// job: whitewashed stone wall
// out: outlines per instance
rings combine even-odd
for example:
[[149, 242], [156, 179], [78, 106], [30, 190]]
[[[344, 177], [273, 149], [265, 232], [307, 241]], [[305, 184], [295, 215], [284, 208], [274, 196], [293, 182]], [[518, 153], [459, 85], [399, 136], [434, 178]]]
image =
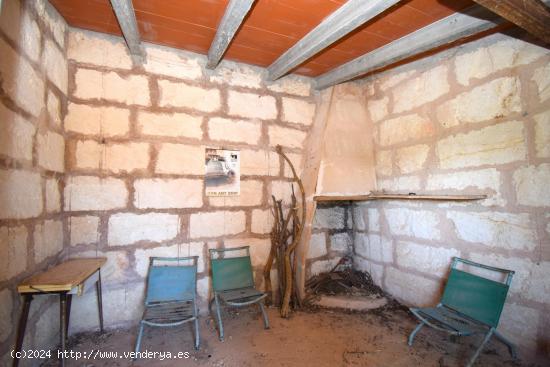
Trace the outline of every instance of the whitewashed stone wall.
[[[308, 78], [290, 76], [270, 85], [264, 80], [265, 69], [224, 61], [214, 72], [205, 68], [205, 56], [159, 46], [145, 45], [146, 59], [144, 65], [133, 65], [122, 39], [74, 29], [68, 35], [69, 83], [69, 99], [65, 121], [67, 133], [67, 171], [63, 207], [70, 215], [67, 226], [70, 238], [69, 257], [102, 255], [109, 258], [103, 273], [106, 323], [111, 326], [134, 323], [141, 314], [148, 257], [199, 255], [198, 289], [202, 312], [206, 314], [210, 288], [208, 249], [250, 245], [258, 286], [262, 283], [261, 270], [269, 253], [271, 224], [271, 194], [289, 201], [291, 176], [289, 169], [275, 151], [275, 146], [280, 143], [300, 174], [304, 148], [315, 114], [317, 97]], [[241, 196], [228, 198], [204, 196], [204, 147], [232, 148], [241, 150]], [[94, 294], [74, 300], [72, 331], [93, 328], [97, 325]], [[329, 255], [324, 242], [324, 259], [343, 254], [351, 243], [344, 224], [323, 223], [318, 231], [326, 231], [333, 245]], [[340, 215], [341, 208], [327, 209], [322, 216]]]
[[440, 296], [452, 255], [517, 271], [502, 317], [500, 330], [529, 351], [550, 355], [548, 340], [550, 296], [550, 191], [550, 155], [548, 150], [550, 125], [549, 73], [550, 55], [547, 49], [506, 35], [493, 35], [391, 71], [364, 82], [370, 93], [367, 103], [371, 118], [376, 127], [375, 153], [378, 190], [403, 193], [464, 194], [488, 194], [487, 200], [466, 203], [389, 201], [356, 204], [353, 213], [355, 266], [370, 272], [376, 282], [392, 295], [410, 305], [433, 305]]
[[[63, 250], [67, 234], [62, 204], [65, 168], [65, 140], [62, 122], [67, 100], [68, 69], [66, 55], [66, 41], [67, 25], [50, 4], [42, 0], [30, 1], [9, 0], [3, 1], [0, 16], [0, 254], [0, 365], [12, 364], [8, 353], [13, 347], [22, 303], [16, 289], [17, 283], [34, 272], [45, 268], [63, 257]], [[33, 302], [25, 340], [26, 348], [42, 349], [52, 347], [58, 341], [58, 312], [47, 312], [57, 305], [52, 297], [45, 297]], [[47, 323], [53, 323], [56, 327], [48, 327]]]

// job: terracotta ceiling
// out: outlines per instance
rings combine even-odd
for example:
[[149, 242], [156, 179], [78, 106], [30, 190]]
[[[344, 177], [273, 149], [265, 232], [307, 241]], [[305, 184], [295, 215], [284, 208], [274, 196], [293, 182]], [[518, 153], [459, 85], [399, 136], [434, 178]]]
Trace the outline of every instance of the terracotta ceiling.
[[[269, 65], [288, 49], [346, 1], [342, 0], [257, 0], [229, 47], [224, 58], [265, 67]], [[331, 69], [451, 14], [473, 5], [472, 0], [411, 0], [402, 2], [372, 20], [298, 67], [294, 72], [302, 75], [317, 76]], [[225, 10], [228, 0], [133, 0], [135, 12], [142, 40], [196, 52], [206, 54], [214, 37], [217, 26]], [[122, 34], [110, 4], [109, 0], [50, 0], [71, 26], [118, 35]]]

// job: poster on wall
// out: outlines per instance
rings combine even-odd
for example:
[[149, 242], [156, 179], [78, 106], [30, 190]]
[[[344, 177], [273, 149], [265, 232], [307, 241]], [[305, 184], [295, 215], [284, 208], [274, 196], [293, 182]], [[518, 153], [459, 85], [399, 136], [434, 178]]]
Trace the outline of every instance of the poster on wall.
[[240, 152], [236, 150], [232, 150], [211, 148], [206, 148], [205, 153], [205, 188], [206, 196], [236, 196], [240, 194]]

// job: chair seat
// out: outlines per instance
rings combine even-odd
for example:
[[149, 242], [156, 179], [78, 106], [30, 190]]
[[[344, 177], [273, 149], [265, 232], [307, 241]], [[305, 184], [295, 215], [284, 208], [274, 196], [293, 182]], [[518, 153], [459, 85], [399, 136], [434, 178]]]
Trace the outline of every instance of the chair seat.
[[443, 306], [442, 307], [430, 308], [426, 308], [410, 309], [418, 316], [437, 321], [442, 326], [447, 329], [451, 333], [459, 335], [470, 335], [480, 333], [486, 333], [490, 327], [469, 318], [447, 307]]
[[232, 304], [247, 304], [256, 302], [261, 299], [266, 297], [268, 295], [263, 292], [257, 290], [253, 287], [244, 288], [229, 290], [221, 291], [217, 294], [227, 303]]
[[195, 319], [194, 312], [194, 305], [192, 301], [184, 301], [182, 302], [167, 302], [155, 303], [147, 305], [144, 313], [143, 320], [146, 324], [157, 326], [175, 326]]

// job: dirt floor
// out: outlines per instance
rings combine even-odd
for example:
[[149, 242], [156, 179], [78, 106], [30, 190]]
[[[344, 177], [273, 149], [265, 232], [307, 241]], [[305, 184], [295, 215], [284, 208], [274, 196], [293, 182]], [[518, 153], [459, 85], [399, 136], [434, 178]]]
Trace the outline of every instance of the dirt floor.
[[[268, 309], [272, 328], [264, 330], [260, 315], [254, 307], [246, 310], [225, 312], [226, 341], [220, 343], [212, 318], [206, 317], [201, 318], [201, 347], [199, 351], [194, 350], [192, 332], [189, 325], [171, 329], [146, 329], [141, 351], [171, 353], [173, 357], [179, 352], [188, 352], [188, 358], [161, 360], [162, 356], [134, 361], [124, 357], [121, 353], [133, 351], [137, 328], [110, 331], [102, 335], [95, 333], [82, 334], [71, 337], [69, 346], [73, 353], [79, 352], [88, 356], [92, 355], [91, 359], [69, 360], [67, 366], [214, 366], [218, 367], [247, 366], [379, 366], [464, 366], [480, 341], [476, 336], [453, 341], [438, 332], [425, 328], [418, 334], [413, 347], [407, 347], [406, 338], [415, 325], [414, 318], [402, 309], [387, 309], [361, 313], [327, 310], [314, 310], [295, 312], [290, 319], [280, 319], [277, 308]], [[515, 361], [511, 359], [506, 348], [493, 340], [478, 359], [476, 366], [549, 366], [544, 362], [527, 361], [525, 357]], [[105, 353], [118, 352], [118, 358], [106, 358]], [[58, 361], [46, 361], [45, 366], [56, 366]]]

